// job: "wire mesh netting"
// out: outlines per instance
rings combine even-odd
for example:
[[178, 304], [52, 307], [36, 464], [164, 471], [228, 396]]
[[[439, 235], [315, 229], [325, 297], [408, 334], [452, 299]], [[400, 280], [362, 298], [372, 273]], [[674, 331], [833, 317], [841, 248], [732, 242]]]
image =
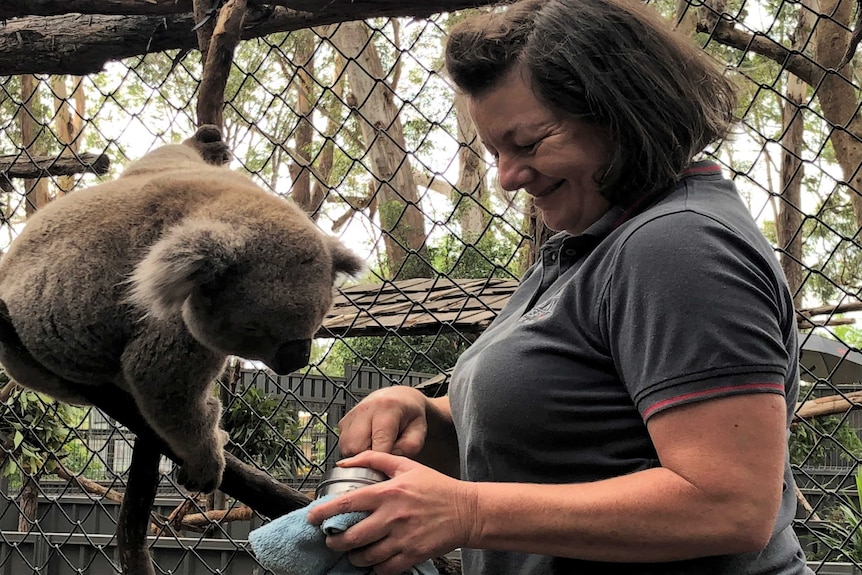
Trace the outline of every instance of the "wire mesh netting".
[[[249, 174], [258, 184], [297, 203], [327, 232], [339, 237], [370, 264], [363, 280], [345, 286], [315, 343], [309, 368], [282, 377], [236, 357], [213, 389], [222, 399], [230, 453], [300, 491], [310, 492], [337, 457], [337, 421], [372, 390], [391, 385], [416, 385], [429, 394], [445, 393], [445, 373], [501, 306], [547, 235], [525, 195], [502, 192], [491, 159], [479, 143], [469, 115], [442, 70], [442, 51], [449, 28], [472, 9], [426, 17], [379, 17], [262, 34], [238, 44], [224, 96], [224, 137], [233, 153], [232, 168]], [[754, 217], [773, 244], [795, 296], [800, 334], [802, 390], [789, 450], [799, 486], [796, 528], [814, 570], [830, 574], [847, 562], [862, 570], [862, 497], [855, 478], [862, 453], [862, 417], [856, 409], [862, 399], [862, 331], [857, 325], [862, 269], [858, 234], [862, 226], [862, 123], [858, 61], [851, 40], [858, 7], [848, 0], [651, 0], [653, 6], [724, 65], [739, 85], [741, 122], [733, 137], [708, 152], [737, 184]], [[118, 176], [123, 165], [159, 145], [187, 138], [197, 128], [196, 108], [203, 68], [199, 51], [182, 47], [115, 59], [105, 41], [106, 63], [100, 72], [80, 76], [35, 68], [0, 78], [0, 248], [8, 247], [33, 213], [58, 196]], [[0, 423], [2, 479], [0, 483], [0, 573], [119, 573], [115, 533], [135, 435], [99, 410], [66, 405], [3, 381]], [[165, 458], [149, 532], [156, 573], [263, 573], [247, 548], [247, 534], [266, 519], [222, 492], [204, 496], [181, 489], [174, 464]], [[21, 14], [0, 25], [1, 36], [50, 25], [77, 30], [82, 16]], [[99, 47], [97, 37], [75, 39]], [[108, 15], [86, 15], [92, 25]]]

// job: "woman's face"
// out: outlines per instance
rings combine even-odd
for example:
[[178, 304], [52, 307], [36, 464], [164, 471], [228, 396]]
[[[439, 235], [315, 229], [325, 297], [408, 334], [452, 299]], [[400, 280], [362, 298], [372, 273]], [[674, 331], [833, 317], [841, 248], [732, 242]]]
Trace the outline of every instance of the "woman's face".
[[469, 109], [483, 143], [496, 159], [499, 181], [504, 190], [514, 191], [522, 188], [533, 197], [546, 225], [556, 231], [565, 230], [573, 234], [580, 234], [609, 210], [610, 204], [597, 190], [596, 178], [603, 173], [611, 156], [612, 144], [607, 130], [575, 119], [561, 117], [538, 101], [530, 85], [527, 74], [516, 68], [493, 89], [478, 97], [469, 99]]

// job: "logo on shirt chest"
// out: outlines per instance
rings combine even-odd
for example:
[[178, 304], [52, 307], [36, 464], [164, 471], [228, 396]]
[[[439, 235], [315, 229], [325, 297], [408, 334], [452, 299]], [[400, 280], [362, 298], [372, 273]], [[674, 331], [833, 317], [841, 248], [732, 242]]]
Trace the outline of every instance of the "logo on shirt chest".
[[519, 318], [518, 323], [525, 324], [535, 323], [546, 319], [550, 317], [559, 300], [559, 293], [548, 300], [537, 305], [525, 313]]

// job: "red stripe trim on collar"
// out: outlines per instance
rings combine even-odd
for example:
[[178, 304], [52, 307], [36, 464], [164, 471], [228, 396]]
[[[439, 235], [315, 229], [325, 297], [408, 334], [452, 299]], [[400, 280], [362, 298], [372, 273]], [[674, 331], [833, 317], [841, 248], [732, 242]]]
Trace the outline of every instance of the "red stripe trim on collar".
[[[640, 212], [642, 207], [665, 194], [669, 190], [660, 190], [653, 194], [648, 194], [638, 199], [635, 203], [628, 207], [614, 223], [611, 229], [615, 229], [621, 225], [636, 214]], [[721, 175], [721, 167], [716, 163], [709, 161], [703, 161], [685, 168], [682, 172], [679, 179], [692, 176], [717, 175]]]
[[695, 175], [721, 175], [721, 167], [717, 164], [710, 162], [702, 164], [691, 166], [682, 171], [681, 177], [685, 177]]

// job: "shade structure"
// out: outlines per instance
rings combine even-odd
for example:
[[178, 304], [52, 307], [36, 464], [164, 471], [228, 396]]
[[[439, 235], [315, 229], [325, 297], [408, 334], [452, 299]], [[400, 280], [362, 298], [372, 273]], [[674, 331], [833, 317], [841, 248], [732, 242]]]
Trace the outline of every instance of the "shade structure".
[[799, 333], [800, 349], [800, 378], [807, 381], [815, 381], [819, 379], [829, 380], [833, 385], [862, 384], [862, 354], [849, 348], [839, 341], [810, 333]]

